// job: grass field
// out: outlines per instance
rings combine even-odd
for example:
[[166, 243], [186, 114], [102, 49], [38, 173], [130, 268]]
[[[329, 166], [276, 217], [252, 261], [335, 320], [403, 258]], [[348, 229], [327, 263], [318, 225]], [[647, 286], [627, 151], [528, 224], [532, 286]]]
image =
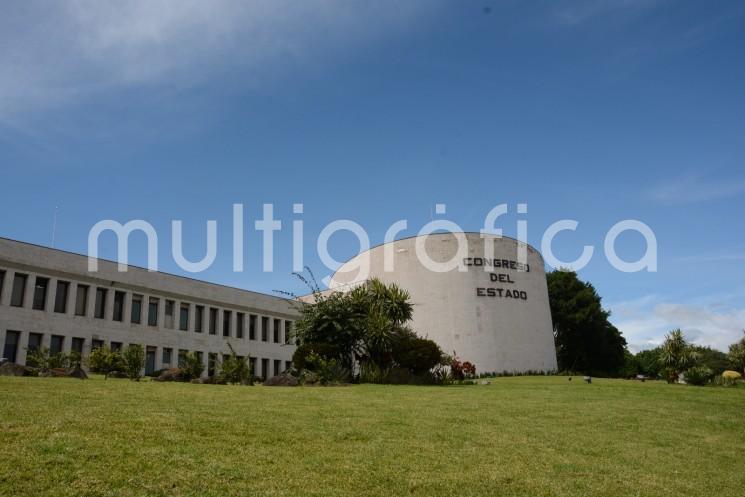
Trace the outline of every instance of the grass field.
[[172, 384], [95, 378], [88, 380], [1, 377], [0, 388], [0, 497], [187, 495], [203, 496], [262, 495], [289, 496], [514, 496], [745, 496], [745, 389], [705, 388], [599, 379], [591, 385], [558, 377], [507, 378], [492, 380], [492, 385], [439, 387], [375, 386], [283, 388]]

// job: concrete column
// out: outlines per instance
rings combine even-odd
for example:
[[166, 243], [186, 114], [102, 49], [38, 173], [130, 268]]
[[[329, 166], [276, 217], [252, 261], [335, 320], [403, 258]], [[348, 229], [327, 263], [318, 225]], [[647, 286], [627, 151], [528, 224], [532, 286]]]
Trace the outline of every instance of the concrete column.
[[[21, 331], [18, 339], [18, 343], [16, 349], [16, 364], [26, 364], [27, 350], [27, 345], [29, 334], [29, 332], [25, 331]], [[4, 346], [5, 343], [3, 339], [2, 345]], [[19, 329], [14, 331], [20, 331]]]
[[104, 316], [104, 321], [113, 321], [114, 296], [115, 292], [115, 288], [108, 288], [106, 294], [106, 298]]
[[[2, 284], [2, 288], [0, 288], [0, 305], [7, 306], [10, 304], [10, 296], [12, 289], [12, 280], [15, 273], [12, 269], [6, 269]], [[0, 343], [4, 344], [4, 333], [3, 336], [3, 341]]]
[[23, 308], [31, 309], [33, 304], [33, 295], [35, 286], [36, 276], [35, 274], [27, 273], [28, 274], [24, 293]]
[[67, 307], [65, 315], [68, 317], [73, 317], [75, 312], [77, 291], [78, 283], [74, 281], [72, 281], [69, 286], [68, 295]]
[[165, 319], [166, 321], [165, 312], [165, 298], [159, 297], [158, 306], [158, 329], [165, 329]]
[[48, 286], [45, 298], [45, 312], [51, 315], [54, 311], [54, 305], [56, 298], [57, 285], [58, 279], [56, 278], [49, 278]]
[[124, 291], [125, 295], [124, 294], [123, 311], [123, 319], [122, 323], [131, 324], [131, 318], [132, 296], [132, 292], [128, 291]]
[[216, 333], [217, 337], [222, 337], [223, 335], [223, 325], [224, 313], [224, 309], [220, 308], [218, 308], [217, 315], [217, 320]]
[[188, 332], [193, 333], [196, 328], [196, 304], [190, 302], [189, 307], [189, 313]]
[[96, 286], [89, 283], [88, 288], [86, 307], [86, 318], [93, 319], [94, 312], [95, 308]]

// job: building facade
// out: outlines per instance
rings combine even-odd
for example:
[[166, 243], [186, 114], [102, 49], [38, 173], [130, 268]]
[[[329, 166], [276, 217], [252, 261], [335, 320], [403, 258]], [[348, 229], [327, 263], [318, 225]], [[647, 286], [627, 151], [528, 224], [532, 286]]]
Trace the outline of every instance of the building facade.
[[0, 340], [3, 358], [25, 365], [27, 353], [39, 347], [49, 348], [52, 353], [76, 351], [86, 357], [93, 348], [108, 345], [117, 350], [129, 344], [142, 344], [146, 353], [146, 374], [165, 368], [178, 366], [179, 357], [188, 352], [195, 352], [202, 358], [206, 375], [214, 373], [215, 363], [229, 352], [229, 345], [241, 356], [250, 356], [254, 374], [264, 377], [277, 375], [289, 367], [295, 347], [290, 341], [292, 325], [298, 314], [295, 304], [283, 298], [222, 286], [192, 279], [128, 266], [126, 271], [120, 272], [116, 263], [100, 260], [96, 272], [88, 272], [88, 257], [80, 255], [0, 238]]
[[[429, 235], [408, 238], [380, 245], [358, 255], [341, 266], [332, 277], [329, 287], [334, 291], [344, 291], [374, 277], [386, 283], [395, 283], [410, 293], [414, 306], [412, 328], [418, 334], [432, 339], [447, 353], [456, 355], [475, 364], [479, 373], [501, 372], [555, 371], [557, 365], [544, 262], [539, 252], [525, 244], [526, 259], [522, 261], [518, 254], [519, 242], [511, 238], [475, 233], [434, 233]], [[442, 270], [449, 265], [454, 266], [449, 270]]]

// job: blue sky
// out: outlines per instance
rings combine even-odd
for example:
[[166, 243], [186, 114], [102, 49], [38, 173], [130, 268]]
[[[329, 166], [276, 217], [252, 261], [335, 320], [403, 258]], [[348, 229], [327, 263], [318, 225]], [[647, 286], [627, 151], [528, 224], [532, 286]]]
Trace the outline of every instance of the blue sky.
[[[305, 224], [305, 262], [324, 276], [313, 242], [322, 228], [335, 219], [351, 219], [363, 225], [375, 245], [395, 220], [408, 219], [410, 236], [431, 220], [435, 203], [447, 204], [446, 218], [469, 230], [479, 230], [489, 209], [505, 202], [511, 210], [500, 222], [505, 234], [515, 236], [517, 219], [528, 219], [530, 243], [539, 247], [543, 230], [560, 218], [579, 221], [577, 232], [558, 235], [553, 249], [564, 260], [576, 259], [584, 245], [595, 245], [595, 257], [579, 274], [595, 285], [633, 350], [655, 345], [670, 328], [682, 327], [691, 340], [723, 349], [740, 337], [745, 326], [745, 61], [745, 6], [736, 2], [609, 1], [587, 2], [394, 1], [371, 2], [274, 0], [249, 2], [130, 2], [125, 5], [100, 2], [7, 2], [0, 17], [0, 236], [50, 245], [55, 206], [58, 210], [55, 247], [85, 253], [88, 231], [100, 219], [145, 219], [160, 232], [160, 270], [183, 274], [170, 257], [170, 220], [184, 220], [186, 256], [197, 259], [204, 253], [205, 221], [218, 220], [218, 260], [199, 278], [258, 291], [304, 290], [291, 276], [290, 222], [301, 217]], [[626, 274], [614, 270], [603, 255], [603, 239], [613, 223], [636, 218], [653, 228], [659, 245], [659, 271]], [[275, 272], [261, 272], [261, 238], [252, 228], [265, 202], [272, 202], [284, 228], [276, 237]], [[245, 204], [247, 260], [244, 273], [231, 272], [231, 204]], [[643, 238], [628, 232], [618, 239], [618, 255], [632, 260], [644, 252]], [[356, 239], [342, 232], [331, 239], [331, 254], [341, 261], [357, 252]], [[144, 243], [134, 236], [130, 262], [145, 265]], [[104, 237], [102, 255], [115, 258], [113, 238]], [[515, 214], [518, 201], [529, 205], [527, 216]], [[291, 214], [295, 202], [304, 203], [303, 216]]]

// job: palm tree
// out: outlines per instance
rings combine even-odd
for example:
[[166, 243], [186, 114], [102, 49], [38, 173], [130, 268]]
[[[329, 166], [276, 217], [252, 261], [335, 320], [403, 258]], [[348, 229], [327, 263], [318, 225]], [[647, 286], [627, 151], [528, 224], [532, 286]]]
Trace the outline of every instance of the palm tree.
[[660, 364], [668, 370], [667, 379], [668, 383], [673, 383], [677, 381], [681, 373], [693, 365], [695, 361], [695, 354], [686, 341], [680, 329], [676, 329], [667, 334], [663, 343], [660, 349], [660, 354], [659, 358]]

